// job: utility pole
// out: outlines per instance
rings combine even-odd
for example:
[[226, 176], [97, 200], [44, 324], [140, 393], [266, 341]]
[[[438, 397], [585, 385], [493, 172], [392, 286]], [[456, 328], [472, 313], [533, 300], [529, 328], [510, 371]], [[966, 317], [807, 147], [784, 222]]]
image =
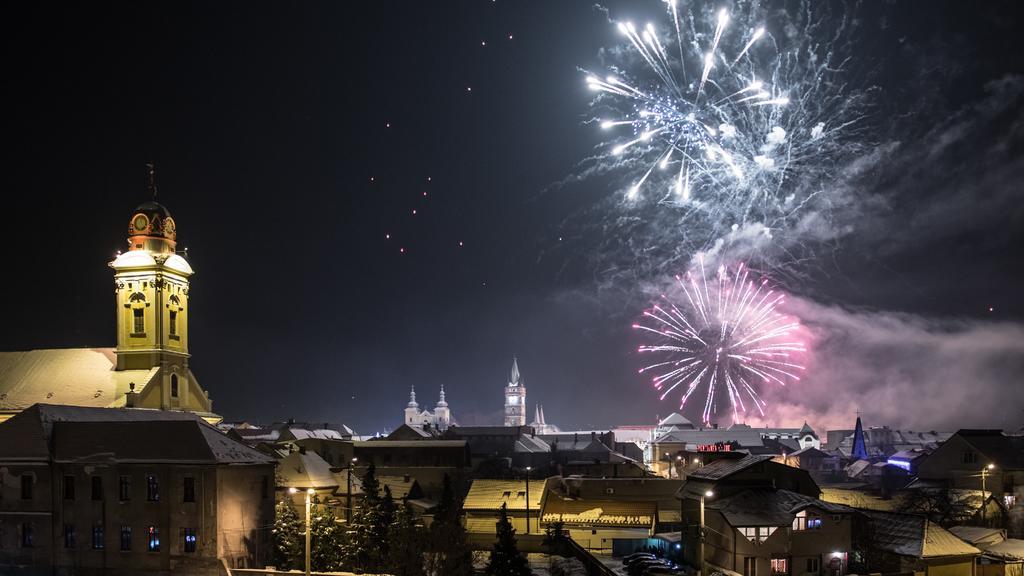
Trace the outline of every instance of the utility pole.
[[709, 490], [700, 495], [699, 504], [700, 502], [699, 521], [699, 569], [698, 576], [707, 576], [705, 564], [705, 497], [711, 497], [715, 494]]
[[525, 492], [526, 508], [526, 534], [530, 534], [530, 527], [529, 506], [530, 502], [529, 495], [529, 485], [531, 466], [526, 466], [526, 488]]

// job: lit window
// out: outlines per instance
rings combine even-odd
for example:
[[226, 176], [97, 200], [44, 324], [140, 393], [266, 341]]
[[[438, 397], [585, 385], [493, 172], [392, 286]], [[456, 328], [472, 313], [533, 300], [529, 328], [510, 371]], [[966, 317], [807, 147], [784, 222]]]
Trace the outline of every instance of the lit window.
[[140, 308], [135, 308], [132, 310], [133, 314], [133, 334], [139, 335], [145, 333], [144, 310]]
[[131, 551], [132, 531], [131, 526], [126, 525], [122, 525], [120, 533], [120, 551]]
[[105, 545], [104, 540], [104, 528], [102, 524], [98, 524], [93, 526], [92, 531], [92, 548], [98, 550], [104, 549]]
[[63, 529], [64, 548], [75, 548], [75, 528], [73, 524], [64, 524]]
[[820, 529], [822, 525], [822, 520], [818, 517], [796, 516], [794, 519], [792, 527], [793, 531], [801, 531], [815, 529]]
[[147, 500], [151, 502], [159, 501], [159, 487], [157, 477], [154, 475], [148, 475], [147, 478]]
[[119, 501], [124, 502], [130, 501], [131, 491], [131, 478], [127, 476], [121, 476], [119, 479]]
[[172, 374], [170, 380], [170, 393], [171, 397], [177, 398], [179, 393], [178, 386], [178, 377], [176, 374]]
[[148, 542], [147, 549], [150, 551], [160, 551], [159, 528], [152, 526], [148, 526]]
[[739, 527], [738, 530], [750, 541], [754, 543], [764, 543], [768, 538], [777, 528], [775, 527]]
[[194, 528], [181, 528], [181, 532], [183, 551], [186, 553], [192, 553], [196, 552], [196, 544], [197, 540], [196, 533]]
[[195, 502], [195, 477], [184, 477], [183, 496], [183, 502]]
[[773, 575], [780, 576], [788, 575], [788, 559], [784, 558], [771, 558], [771, 570]]

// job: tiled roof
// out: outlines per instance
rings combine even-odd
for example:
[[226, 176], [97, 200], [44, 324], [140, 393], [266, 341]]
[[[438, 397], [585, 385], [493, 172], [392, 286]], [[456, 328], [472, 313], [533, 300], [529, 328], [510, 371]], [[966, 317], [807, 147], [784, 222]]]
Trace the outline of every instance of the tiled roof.
[[513, 452], [524, 453], [546, 453], [551, 451], [551, 447], [541, 438], [525, 434], [521, 434], [516, 441], [513, 448]]
[[812, 506], [830, 514], [850, 514], [856, 512], [852, 508], [824, 501], [786, 490], [760, 489], [750, 489], [720, 500], [709, 500], [706, 505], [710, 508], [719, 510], [733, 527], [748, 526], [790, 526], [796, 513]]
[[771, 460], [773, 455], [746, 455], [740, 458], [723, 458], [710, 463], [690, 473], [688, 478], [693, 479], [707, 481], [715, 481], [723, 479], [757, 464]]
[[364, 441], [353, 441], [354, 448], [463, 448], [467, 445], [465, 440], [417, 440], [405, 441], [383, 440], [368, 440]]
[[309, 451], [304, 453], [295, 450], [279, 462], [278, 470], [279, 486], [291, 488], [310, 488], [319, 489], [335, 487], [339, 486], [343, 479], [339, 479], [339, 475], [332, 473], [329, 465], [319, 454]]
[[273, 458], [231, 439], [199, 419], [171, 421], [161, 420], [121, 422], [96, 422], [66, 421], [54, 423], [52, 433], [54, 459], [59, 462], [148, 462], [213, 464], [274, 463]]
[[921, 516], [877, 511], [861, 511], [870, 519], [873, 528], [870, 533], [872, 547], [899, 555], [917, 558], [932, 558], [936, 557], [974, 555], [979, 554], [980, 550], [968, 544], [940, 526]]
[[[509, 510], [525, 510], [526, 506], [525, 492], [526, 488], [526, 480], [486, 480], [478, 479], [473, 482], [463, 504], [464, 510], [487, 510], [492, 511], [500, 509], [504, 502]], [[546, 484], [546, 480], [536, 480], [530, 482], [530, 510], [539, 510]]]
[[50, 403], [74, 406], [107, 407], [122, 401], [134, 381], [136, 392], [141, 392], [157, 374], [159, 369], [116, 371], [113, 348], [74, 348], [24, 351], [20, 352], [0, 352], [0, 411], [23, 410], [36, 403]]
[[736, 442], [742, 447], [759, 447], [764, 445], [760, 431], [748, 428], [742, 429], [702, 429], [698, 430], [684, 429], [669, 431], [656, 439], [655, 443], [682, 443], [694, 446], [710, 444]]

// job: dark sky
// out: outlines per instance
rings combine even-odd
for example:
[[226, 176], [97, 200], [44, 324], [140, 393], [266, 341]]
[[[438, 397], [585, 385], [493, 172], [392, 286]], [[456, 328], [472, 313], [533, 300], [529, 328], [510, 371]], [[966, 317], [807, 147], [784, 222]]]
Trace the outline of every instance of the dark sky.
[[[608, 300], [599, 292], [601, 255], [585, 242], [560, 242], [563, 226], [608, 192], [600, 180], [553, 190], [601, 140], [586, 124], [588, 96], [578, 68], [595, 65], [600, 50], [619, 41], [605, 15], [589, 2], [477, 2], [129, 3], [71, 6], [25, 3], [4, 18], [7, 159], [3, 173], [4, 326], [0, 350], [114, 345], [112, 271], [105, 265], [124, 244], [131, 209], [146, 199], [144, 162], [155, 159], [161, 201], [171, 210], [194, 269], [190, 337], [193, 370], [226, 418], [265, 421], [284, 418], [344, 421], [365, 434], [398, 425], [411, 383], [429, 405], [443, 383], [456, 418], [466, 424], [497, 423], [511, 357], [518, 354], [531, 405], [542, 401], [548, 420], [568, 429], [648, 422], [671, 411], [639, 379], [631, 324], [644, 302]], [[822, 330], [877, 333], [911, 347], [884, 355], [874, 348], [883, 339], [860, 338], [860, 375], [821, 369], [817, 392], [779, 397], [778, 424], [806, 418], [824, 427], [845, 420], [858, 407], [894, 426], [1021, 425], [1022, 375], [1024, 144], [1024, 53], [1015, 34], [1021, 17], [1014, 1], [973, 6], [952, 2], [875, 4], [858, 14], [869, 23], [861, 56], [885, 98], [876, 114], [878, 163], [849, 217], [856, 223], [801, 286], [788, 286]], [[611, 3], [612, 15], [657, 14], [662, 6], [654, 2]], [[972, 390], [988, 399], [990, 410], [966, 410], [953, 390]], [[926, 397], [935, 406], [878, 408]]]

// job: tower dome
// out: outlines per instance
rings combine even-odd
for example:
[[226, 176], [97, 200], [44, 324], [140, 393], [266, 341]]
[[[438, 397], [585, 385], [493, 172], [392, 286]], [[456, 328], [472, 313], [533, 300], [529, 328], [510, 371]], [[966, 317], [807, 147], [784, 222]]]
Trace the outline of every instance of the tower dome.
[[167, 208], [153, 200], [141, 204], [133, 211], [129, 224], [129, 236], [130, 250], [141, 250], [146, 249], [156, 252], [173, 252], [176, 242], [176, 224]]

